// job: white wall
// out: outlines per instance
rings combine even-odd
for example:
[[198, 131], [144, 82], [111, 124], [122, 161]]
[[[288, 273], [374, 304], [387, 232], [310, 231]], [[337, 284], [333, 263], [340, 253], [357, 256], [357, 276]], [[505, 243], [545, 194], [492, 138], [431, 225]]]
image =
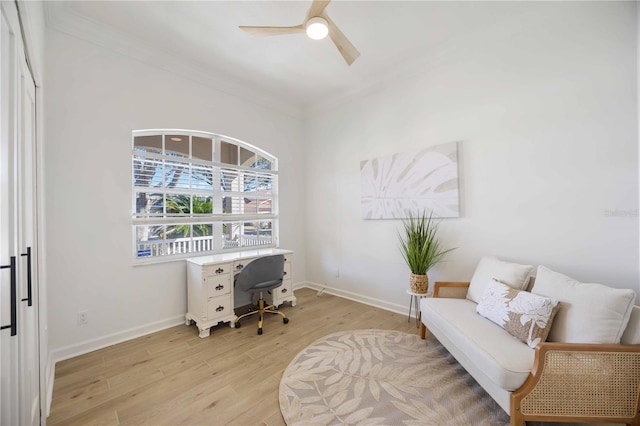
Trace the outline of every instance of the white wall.
[[[430, 272], [431, 280], [469, 280], [481, 255], [494, 255], [513, 261], [546, 266], [581, 280], [638, 289], [638, 163], [636, 77], [636, 16], [634, 3], [550, 2], [524, 2], [520, 19], [463, 36], [443, 47], [439, 59], [423, 72], [385, 85], [319, 114], [307, 123], [307, 216], [309, 224], [307, 242], [307, 281], [343, 294], [391, 308], [406, 309], [409, 272], [397, 249], [399, 221], [361, 219], [359, 161], [452, 141], [461, 141], [462, 218], [442, 220], [440, 234], [444, 247], [459, 247], [443, 263]], [[621, 216], [607, 216], [610, 210]]]
[[[48, 30], [46, 52], [47, 73], [45, 122], [47, 137], [45, 160], [48, 293], [51, 349], [56, 353], [55, 358], [65, 357], [142, 332], [179, 322], [186, 311], [186, 270], [184, 261], [133, 267], [131, 213], [131, 131], [135, 129], [176, 128], [208, 131], [228, 135], [257, 146], [278, 157], [280, 168], [280, 246], [295, 251], [294, 283], [305, 277], [304, 233], [304, 211], [299, 208], [304, 189], [302, 131], [300, 120], [208, 88], [176, 75], [53, 30]], [[77, 311], [88, 310], [88, 325], [77, 326]]]

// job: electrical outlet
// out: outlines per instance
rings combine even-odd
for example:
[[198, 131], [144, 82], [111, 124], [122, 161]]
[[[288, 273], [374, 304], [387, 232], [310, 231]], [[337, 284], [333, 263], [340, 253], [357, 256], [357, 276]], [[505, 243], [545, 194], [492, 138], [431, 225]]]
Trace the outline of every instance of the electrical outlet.
[[335, 272], [335, 278], [339, 278], [340, 277], [340, 273], [339, 269], [336, 269]]
[[79, 325], [84, 325], [88, 323], [88, 311], [84, 310], [86, 311], [79, 311], [77, 315], [78, 326]]

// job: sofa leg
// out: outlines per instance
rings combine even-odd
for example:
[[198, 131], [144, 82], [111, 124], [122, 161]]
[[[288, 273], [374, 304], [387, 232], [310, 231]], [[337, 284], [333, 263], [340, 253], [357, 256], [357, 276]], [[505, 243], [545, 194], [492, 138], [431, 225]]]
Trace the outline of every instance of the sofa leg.
[[524, 417], [520, 411], [521, 410], [515, 409], [512, 405], [510, 412], [510, 426], [522, 426], [527, 424], [524, 421]]
[[421, 321], [420, 326], [420, 337], [423, 341], [426, 337], [426, 326]]

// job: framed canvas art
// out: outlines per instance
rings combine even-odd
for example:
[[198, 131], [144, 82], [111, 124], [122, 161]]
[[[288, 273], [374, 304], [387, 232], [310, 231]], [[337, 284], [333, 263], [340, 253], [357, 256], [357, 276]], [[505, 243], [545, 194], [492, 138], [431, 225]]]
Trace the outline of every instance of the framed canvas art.
[[388, 156], [362, 161], [360, 165], [361, 177], [361, 198], [362, 214], [364, 219], [387, 219], [406, 218], [408, 213], [423, 211], [436, 217], [450, 218], [460, 216], [458, 165], [458, 142], [451, 142], [408, 153], [398, 153]]

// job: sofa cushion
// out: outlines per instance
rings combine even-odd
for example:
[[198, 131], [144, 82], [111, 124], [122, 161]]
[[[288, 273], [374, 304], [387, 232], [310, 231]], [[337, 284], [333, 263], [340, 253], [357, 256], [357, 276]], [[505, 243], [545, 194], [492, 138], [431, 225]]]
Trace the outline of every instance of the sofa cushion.
[[490, 280], [495, 279], [516, 289], [524, 289], [527, 285], [531, 275], [534, 270], [534, 266], [506, 262], [494, 257], [482, 257], [471, 280], [467, 295], [467, 299], [474, 301], [475, 303], [479, 303]]
[[538, 343], [545, 341], [551, 327], [553, 319], [558, 309], [558, 301], [553, 299], [541, 296], [525, 291], [515, 289], [491, 279], [481, 300], [476, 309], [479, 314], [495, 323], [532, 348], [535, 348]]
[[448, 348], [455, 357], [455, 352], [461, 352], [465, 354], [473, 365], [463, 365], [472, 376], [484, 375], [500, 387], [509, 391], [513, 391], [522, 385], [533, 368], [534, 350], [518, 340], [494, 323], [476, 314], [476, 304], [470, 300], [447, 298], [422, 298], [421, 303], [422, 321], [428, 326], [437, 337], [439, 332], [444, 334], [449, 341], [457, 347], [457, 351]]
[[621, 338], [621, 344], [640, 344], [640, 306], [634, 305], [630, 316], [629, 321]]
[[555, 342], [582, 343], [619, 343], [629, 320], [636, 295], [633, 290], [625, 289], [616, 289], [599, 284], [587, 283], [581, 283], [565, 275], [553, 271], [543, 266], [539, 266], [537, 274], [536, 282], [532, 290], [533, 293], [560, 300], [560, 307], [549, 333], [548, 340]]

